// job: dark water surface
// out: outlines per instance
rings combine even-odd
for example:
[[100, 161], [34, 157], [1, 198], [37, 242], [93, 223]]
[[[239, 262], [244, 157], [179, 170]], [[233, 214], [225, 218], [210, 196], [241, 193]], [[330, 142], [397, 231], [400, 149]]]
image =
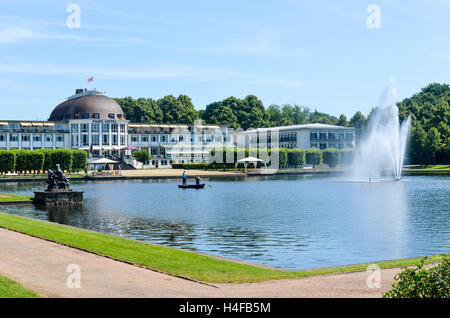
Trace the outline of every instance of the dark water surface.
[[[286, 177], [252, 177], [232, 180], [214, 179], [206, 180], [209, 186], [202, 190], [185, 190], [177, 188], [177, 181], [94, 181], [74, 183], [71, 188], [85, 190], [85, 201], [82, 208], [70, 209], [48, 209], [31, 206], [8, 206], [0, 207], [2, 211], [98, 231], [135, 239], [214, 254], [289, 269], [303, 269], [436, 254], [442, 252], [449, 252], [450, 238], [450, 177], [428, 176], [406, 177], [402, 182], [380, 182], [364, 183], [350, 182], [337, 178], [290, 176]], [[45, 184], [0, 183], [0, 192], [18, 193], [32, 195], [34, 190], [43, 190]]]

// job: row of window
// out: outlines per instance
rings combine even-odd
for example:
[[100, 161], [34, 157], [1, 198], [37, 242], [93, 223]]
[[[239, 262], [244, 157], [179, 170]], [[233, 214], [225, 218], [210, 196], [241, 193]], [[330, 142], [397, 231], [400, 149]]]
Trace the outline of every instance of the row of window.
[[[90, 137], [89, 139], [89, 135], [81, 135], [81, 145], [84, 146], [88, 146], [92, 145], [96, 146], [100, 145], [100, 135], [96, 134], [95, 134]], [[109, 135], [107, 134], [103, 134], [101, 138], [102, 138], [102, 144], [105, 145], [109, 145]], [[73, 135], [72, 138], [72, 146], [79, 146], [79, 140], [78, 135]], [[111, 144], [114, 145], [118, 145], [118, 140], [119, 140], [117, 135], [112, 135], [111, 138]], [[125, 136], [121, 135], [120, 138], [120, 145], [125, 145]]]
[[329, 145], [326, 143], [322, 143], [316, 144], [318, 143], [311, 143], [311, 147], [316, 148], [323, 149], [321, 150], [332, 147], [335, 148], [339, 149], [343, 149], [347, 147], [348, 148], [353, 148], [353, 144], [351, 143], [349, 143], [345, 144], [341, 143], [334, 145]]
[[311, 140], [323, 139], [334, 140], [353, 140], [354, 136], [354, 134], [352, 133], [346, 133], [348, 134], [342, 133], [322, 132], [318, 133], [316, 132], [312, 132], [310, 135]]
[[[31, 138], [29, 134], [21, 134], [20, 136], [20, 140], [23, 142], [29, 142]], [[19, 141], [19, 136], [18, 134], [10, 134], [9, 137], [9, 141], [11, 142], [15, 142]], [[51, 134], [45, 134], [44, 137], [44, 141], [47, 142], [53, 142], [53, 135]], [[42, 135], [38, 134], [40, 135], [33, 135], [32, 139], [34, 143], [35, 142], [39, 142], [42, 141]], [[57, 134], [59, 135], [55, 135], [55, 138], [56, 142], [64, 142], [64, 135]], [[6, 142], [7, 140], [7, 135], [5, 134], [0, 134], [0, 142]]]
[[[77, 113], [73, 115], [73, 119], [90, 119], [88, 118], [98, 119], [100, 118], [100, 114], [98, 113], [91, 113], [93, 114], [87, 113]], [[124, 118], [123, 114], [119, 114], [109, 113], [108, 116], [108, 118], [113, 119], [117, 118], [118, 119], [124, 119]], [[67, 120], [72, 119], [70, 115], [65, 115], [64, 117], [60, 117], [65, 119], [63, 120]]]
[[[171, 135], [159, 135], [159, 143], [166, 143], [169, 141], [172, 143], [183, 142], [188, 139], [191, 142], [204, 142], [208, 143], [216, 141], [217, 142], [226, 142], [230, 140], [229, 137], [215, 136], [217, 137], [211, 136], [204, 136], [200, 135], [195, 138], [195, 136], [190, 136], [186, 139], [184, 135], [175, 136]], [[148, 143], [149, 141], [152, 143], [158, 143], [158, 135], [151, 135], [150, 137], [147, 135], [137, 136], [139, 135], [131, 135], [131, 143]]]
[[88, 123], [83, 123], [81, 124], [71, 124], [71, 132], [74, 133], [82, 132], [83, 133], [88, 133], [89, 131], [94, 132], [100, 132], [100, 127], [102, 132], [109, 132], [110, 127], [112, 132], [118, 132], [120, 126], [120, 131], [121, 133], [125, 133], [126, 128], [126, 124], [120, 124], [101, 123], [103, 124], [95, 123], [90, 124]]

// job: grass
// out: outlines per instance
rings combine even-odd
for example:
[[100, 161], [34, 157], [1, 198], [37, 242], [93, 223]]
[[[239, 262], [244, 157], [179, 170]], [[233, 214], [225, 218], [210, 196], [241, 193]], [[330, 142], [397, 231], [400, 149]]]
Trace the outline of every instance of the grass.
[[33, 197], [31, 196], [20, 195], [12, 194], [8, 194], [0, 193], [0, 202], [10, 202], [25, 201], [29, 201], [33, 200]]
[[[304, 277], [316, 275], [366, 270], [368, 264], [364, 264], [297, 271], [288, 271], [269, 269], [245, 264], [241, 264], [191, 252], [142, 242], [96, 232], [79, 229], [71, 227], [9, 214], [0, 213], [0, 227], [12, 230], [77, 248], [122, 261], [160, 271], [166, 273], [185, 277], [204, 282], [226, 282], [233, 283], [256, 282], [279, 279]], [[376, 263], [382, 268], [412, 265], [418, 262], [419, 258], [380, 262]], [[439, 256], [433, 256], [429, 261], [439, 261]]]
[[33, 292], [25, 288], [19, 284], [7, 278], [0, 275], [0, 298], [39, 298], [39, 296]]
[[420, 166], [416, 166], [408, 168], [405, 168], [402, 170], [407, 171], [431, 171], [442, 172], [446, 171], [450, 172], [450, 165], [418, 165]]

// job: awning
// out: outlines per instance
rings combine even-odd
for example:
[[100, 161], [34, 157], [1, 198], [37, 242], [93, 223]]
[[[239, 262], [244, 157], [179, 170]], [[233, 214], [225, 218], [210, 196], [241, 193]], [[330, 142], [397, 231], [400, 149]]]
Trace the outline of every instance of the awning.
[[[79, 148], [77, 149], [84, 150], [90, 150], [90, 148], [91, 147], [88, 146]], [[101, 150], [101, 147], [99, 146], [93, 146], [93, 148], [92, 146], [93, 150]]]
[[44, 126], [55, 126], [55, 124], [53, 123], [44, 123]]
[[106, 158], [100, 158], [102, 159], [100, 159], [95, 160], [87, 163], [91, 164], [112, 164], [117, 163], [119, 162]]
[[240, 163], [249, 162], [263, 162], [263, 160], [258, 158], [252, 157], [249, 157], [242, 159], [236, 161]]
[[183, 155], [188, 154], [186, 155], [195, 154], [209, 154], [209, 152], [207, 151], [166, 151], [166, 153], [170, 155], [175, 154], [181, 154]]
[[21, 126], [30, 126], [33, 124], [29, 123], [20, 123]]
[[6, 122], [0, 122], [0, 126], [8, 126], [8, 123]]
[[101, 148], [104, 150], [112, 150], [113, 148], [109, 146], [102, 146]]
[[43, 123], [32, 123], [32, 126], [43, 126]]

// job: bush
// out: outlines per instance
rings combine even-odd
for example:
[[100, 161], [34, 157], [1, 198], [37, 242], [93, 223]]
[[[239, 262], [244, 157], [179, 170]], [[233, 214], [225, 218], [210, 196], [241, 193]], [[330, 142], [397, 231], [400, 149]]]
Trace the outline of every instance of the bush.
[[56, 165], [59, 164], [62, 171], [69, 171], [71, 170], [72, 162], [72, 151], [67, 149], [57, 149], [50, 152], [49, 161], [50, 159], [50, 169], [52, 170], [56, 169]]
[[0, 173], [5, 173], [16, 170], [15, 169], [15, 154], [11, 151], [0, 150]]
[[15, 172], [21, 173], [27, 171], [27, 166], [28, 168], [27, 161], [26, 150], [12, 150], [13, 153], [14, 151], [15, 157]]
[[423, 258], [414, 268], [403, 267], [403, 272], [395, 276], [396, 283], [393, 284], [393, 288], [382, 296], [385, 298], [450, 298], [450, 258], [444, 255], [441, 263], [428, 269], [424, 268], [425, 262], [427, 258]]
[[79, 171], [84, 171], [86, 168], [87, 164], [87, 160], [88, 156], [87, 157], [87, 152], [83, 150], [72, 150], [72, 171], [78, 172]]
[[341, 164], [343, 165], [347, 165], [347, 166], [352, 164], [354, 160], [355, 154], [355, 149], [351, 148], [347, 148], [340, 150], [341, 156]]
[[136, 160], [144, 164], [150, 160], [151, 158], [151, 157], [148, 152], [144, 150], [139, 150], [141, 151], [137, 151], [133, 152], [133, 157], [137, 159]]
[[284, 148], [280, 148], [278, 149], [279, 155], [279, 168], [286, 167], [288, 164], [288, 154], [287, 156], [288, 150]]
[[290, 149], [288, 150], [287, 151], [287, 157], [288, 165], [291, 166], [299, 166], [304, 164], [305, 160], [305, 154], [304, 150], [300, 149]]
[[30, 151], [25, 151], [26, 167], [27, 165], [26, 170], [31, 171], [39, 172], [44, 169], [43, 168], [44, 160], [44, 155], [41, 151], [37, 150], [32, 150]]
[[307, 150], [306, 149], [305, 155], [306, 163], [311, 165], [315, 166], [320, 164], [322, 159], [322, 151], [316, 148], [311, 148]]
[[[173, 169], [182, 169], [187, 170], [194, 169], [199, 170], [199, 169], [203, 170], [207, 170], [209, 167], [211, 165], [205, 162], [201, 162], [203, 163], [173, 163], [172, 166]], [[220, 164], [215, 164], [218, 165]]]
[[50, 156], [52, 155], [50, 154], [56, 150], [50, 149], [42, 149], [40, 150], [44, 157], [43, 170], [45, 171], [49, 171], [47, 170], [52, 169], [52, 170], [56, 167], [52, 167], [52, 164]]
[[323, 158], [323, 163], [327, 164], [330, 168], [333, 168], [337, 166], [340, 162], [340, 151], [334, 148], [328, 148], [324, 150], [322, 154]]

